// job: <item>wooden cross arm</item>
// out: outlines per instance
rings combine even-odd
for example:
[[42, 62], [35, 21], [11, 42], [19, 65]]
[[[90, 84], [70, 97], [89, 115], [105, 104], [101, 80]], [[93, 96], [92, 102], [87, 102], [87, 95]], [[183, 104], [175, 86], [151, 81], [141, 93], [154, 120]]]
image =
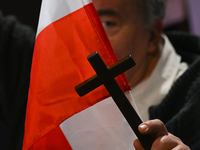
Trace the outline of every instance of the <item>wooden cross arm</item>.
[[[131, 56], [131, 55], [128, 56], [120, 60], [109, 67], [108, 68], [110, 73], [112, 77], [116, 77], [121, 74], [121, 73], [126, 71], [133, 67], [134, 65], [135, 67], [135, 63]], [[79, 96], [83, 96], [90, 92], [91, 91], [95, 89], [101, 85], [102, 85], [102, 83], [98, 76], [99, 75], [95, 75], [81, 83], [75, 87], [75, 89]]]

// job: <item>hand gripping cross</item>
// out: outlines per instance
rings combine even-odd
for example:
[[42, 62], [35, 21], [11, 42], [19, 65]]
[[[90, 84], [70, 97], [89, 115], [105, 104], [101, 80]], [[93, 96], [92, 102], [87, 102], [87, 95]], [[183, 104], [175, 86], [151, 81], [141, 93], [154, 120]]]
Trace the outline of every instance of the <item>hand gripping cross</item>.
[[142, 122], [140, 118], [132, 106], [127, 98], [114, 78], [129, 69], [136, 65], [135, 64], [135, 63], [131, 56], [129, 56], [119, 61], [107, 68], [107, 67], [97, 52], [95, 52], [88, 56], [88, 60], [94, 69], [97, 74], [80, 84], [75, 87], [75, 89], [79, 95], [80, 96], [82, 96], [86, 94], [103, 84], [106, 88], [112, 97], [118, 107], [124, 116], [134, 132], [138, 138], [145, 149], [146, 150], [150, 150], [153, 142], [154, 141], [151, 135], [143, 135], [138, 131], [138, 127]]

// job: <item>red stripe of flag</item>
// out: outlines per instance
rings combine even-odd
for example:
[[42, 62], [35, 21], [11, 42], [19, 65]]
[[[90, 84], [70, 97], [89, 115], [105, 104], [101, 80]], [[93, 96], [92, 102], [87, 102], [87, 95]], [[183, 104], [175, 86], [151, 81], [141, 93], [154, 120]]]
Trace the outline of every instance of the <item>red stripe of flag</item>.
[[[107, 38], [92, 2], [82, 8], [50, 24], [38, 34], [36, 40], [32, 65], [31, 78], [28, 101], [26, 118], [24, 142], [23, 145], [23, 149], [27, 149], [39, 141], [37, 140], [42, 140], [44, 135], [53, 132], [58, 126], [62, 122], [73, 115], [93, 105], [109, 95], [102, 85], [92, 92], [81, 98], [76, 94], [74, 87], [90, 77], [95, 73], [87, 60], [87, 56], [97, 50], [108, 66], [117, 61], [116, 57]], [[130, 88], [123, 74], [116, 79], [124, 91]]]
[[44, 136], [41, 137], [39, 141], [38, 139], [29, 149], [30, 150], [42, 149], [43, 150], [72, 150], [72, 149], [69, 143], [65, 137], [62, 131], [59, 126], [49, 132]]

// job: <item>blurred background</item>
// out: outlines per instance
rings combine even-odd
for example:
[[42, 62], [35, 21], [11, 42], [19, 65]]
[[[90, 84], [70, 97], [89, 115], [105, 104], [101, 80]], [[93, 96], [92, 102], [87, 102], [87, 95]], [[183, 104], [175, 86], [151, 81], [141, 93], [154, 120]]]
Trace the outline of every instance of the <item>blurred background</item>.
[[[200, 35], [200, 0], [168, 0], [167, 3], [167, 7], [166, 16], [164, 22], [164, 27], [165, 27], [164, 31], [168, 31], [175, 30], [188, 32], [193, 33], [197, 35]], [[0, 0], [0, 9], [3, 13], [5, 15], [15, 15], [21, 23], [29, 25], [35, 30], [37, 29], [37, 25], [38, 21], [41, 2], [41, 0]]]
[[40, 8], [41, 2], [43, 0], [0, 0], [0, 9], [3, 15], [5, 16], [9, 15], [13, 15], [16, 16], [19, 21], [24, 24], [29, 25], [36, 31], [39, 17]]
[[177, 30], [184, 31], [198, 35], [200, 35], [200, 0], [167, 0], [166, 14], [164, 22], [165, 31], [172, 30]]

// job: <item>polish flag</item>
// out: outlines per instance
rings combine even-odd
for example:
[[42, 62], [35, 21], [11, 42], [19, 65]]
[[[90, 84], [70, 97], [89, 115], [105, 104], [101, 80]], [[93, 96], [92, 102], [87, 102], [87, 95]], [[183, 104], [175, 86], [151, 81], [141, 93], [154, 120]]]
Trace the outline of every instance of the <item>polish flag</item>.
[[[41, 10], [34, 51], [31, 74], [31, 78], [27, 108], [25, 127], [25, 132], [23, 146], [23, 150], [41, 149], [53, 150], [57, 149], [62, 150], [75, 149], [73, 150], [110, 149], [133, 149], [133, 143], [135, 136], [125, 119], [104, 87], [103, 85], [83, 97], [79, 97], [75, 90], [75, 86], [94, 75], [95, 73], [93, 69], [90, 65], [87, 59], [88, 55], [98, 50], [98, 52], [108, 67], [118, 60], [113, 51], [94, 7], [90, 0], [43, 0]], [[123, 91], [127, 91], [130, 87], [123, 73], [116, 79]], [[127, 92], [127, 96], [131, 99], [131, 95]]]

